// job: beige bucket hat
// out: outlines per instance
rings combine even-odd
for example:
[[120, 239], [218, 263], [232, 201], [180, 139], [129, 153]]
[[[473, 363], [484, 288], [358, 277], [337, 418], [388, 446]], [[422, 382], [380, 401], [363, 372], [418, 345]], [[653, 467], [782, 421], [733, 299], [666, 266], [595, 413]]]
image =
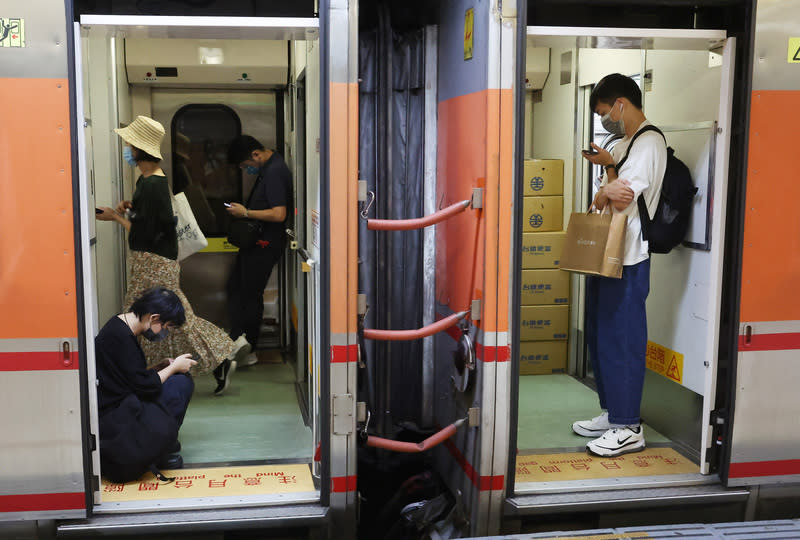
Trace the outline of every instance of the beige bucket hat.
[[125, 127], [114, 129], [114, 132], [118, 134], [125, 142], [159, 159], [163, 159], [160, 150], [161, 143], [165, 135], [165, 131], [162, 124], [148, 117], [139, 115], [132, 123]]

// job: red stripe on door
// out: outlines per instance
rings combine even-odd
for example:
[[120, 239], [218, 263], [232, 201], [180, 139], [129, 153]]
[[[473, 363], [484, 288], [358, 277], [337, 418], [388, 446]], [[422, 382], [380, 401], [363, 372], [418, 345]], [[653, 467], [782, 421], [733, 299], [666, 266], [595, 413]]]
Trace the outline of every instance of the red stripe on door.
[[475, 487], [482, 491], [487, 491], [500, 490], [504, 489], [504, 476], [500, 475], [496, 476], [480, 476], [474, 468], [455, 445], [452, 440], [448, 439], [443, 443]]
[[510, 351], [508, 346], [485, 346], [477, 342], [476, 347], [476, 353], [479, 359], [485, 362], [506, 362], [510, 360]]
[[791, 460], [765, 461], [755, 462], [731, 463], [729, 471], [729, 477], [734, 478], [759, 477], [772, 476], [800, 475], [800, 459], [793, 459]]
[[795, 350], [800, 349], [800, 333], [780, 333], [776, 334], [753, 334], [748, 343], [745, 335], [739, 335], [739, 350], [743, 352], [750, 351], [785, 350]]
[[352, 476], [338, 477], [332, 477], [331, 482], [331, 491], [334, 493], [341, 493], [352, 492], [356, 491], [357, 481], [357, 476], [351, 475]]
[[7, 512], [24, 512], [47, 511], [76, 510], [85, 509], [85, 495], [82, 491], [78, 493], [27, 494], [15, 495], [6, 495], [0, 496], [0, 513]]
[[331, 363], [338, 363], [357, 362], [357, 345], [353, 344], [354, 345], [345, 345], [343, 346], [339, 345], [331, 346], [330, 350], [331, 352]]
[[71, 351], [65, 358], [64, 353], [55, 351], [48, 351], [38, 352], [25, 351], [21, 352], [0, 352], [0, 371], [18, 371], [22, 372], [29, 371], [70, 370], [79, 368], [79, 355], [77, 351]]

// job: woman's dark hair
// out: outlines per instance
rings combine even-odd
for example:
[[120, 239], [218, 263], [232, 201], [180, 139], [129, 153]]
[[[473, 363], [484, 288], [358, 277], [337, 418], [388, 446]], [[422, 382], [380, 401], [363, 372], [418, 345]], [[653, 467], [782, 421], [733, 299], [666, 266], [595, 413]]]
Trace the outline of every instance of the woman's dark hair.
[[132, 146], [135, 151], [135, 159], [138, 161], [144, 161], [158, 163], [162, 160], [154, 156], [153, 156], [139, 148]]
[[258, 140], [251, 136], [247, 135], [240, 135], [232, 141], [228, 149], [228, 161], [229, 163], [238, 165], [244, 161], [251, 159], [251, 155], [253, 151], [258, 150], [264, 151], [265, 148]]
[[622, 97], [627, 98], [637, 109], [642, 109], [642, 95], [640, 89], [634, 80], [627, 76], [617, 73], [604, 76], [596, 85], [592, 91], [590, 97], [590, 110], [594, 112], [599, 101], [608, 105], [613, 105], [616, 100]]
[[130, 309], [140, 320], [145, 314], [158, 314], [162, 323], [172, 322], [176, 326], [182, 326], [185, 322], [185, 314], [183, 306], [177, 295], [172, 291], [163, 287], [153, 287], [143, 292], [141, 296], [134, 301]]

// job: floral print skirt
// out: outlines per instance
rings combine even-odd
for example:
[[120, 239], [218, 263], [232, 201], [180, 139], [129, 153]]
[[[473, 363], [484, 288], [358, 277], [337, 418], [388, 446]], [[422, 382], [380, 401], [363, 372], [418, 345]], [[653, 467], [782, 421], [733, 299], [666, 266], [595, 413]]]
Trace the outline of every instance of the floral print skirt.
[[185, 311], [186, 321], [181, 327], [171, 329], [167, 338], [158, 342], [151, 342], [140, 336], [139, 341], [145, 354], [149, 366], [157, 364], [166, 358], [173, 358], [189, 352], [198, 363], [192, 370], [192, 375], [209, 373], [233, 353], [235, 345], [226, 332], [212, 323], [195, 315], [190, 304], [179, 286], [180, 268], [178, 261], [166, 258], [149, 252], [137, 251], [130, 251], [131, 277], [124, 304], [126, 311], [140, 294], [151, 287], [162, 286], [175, 292], [181, 301]]

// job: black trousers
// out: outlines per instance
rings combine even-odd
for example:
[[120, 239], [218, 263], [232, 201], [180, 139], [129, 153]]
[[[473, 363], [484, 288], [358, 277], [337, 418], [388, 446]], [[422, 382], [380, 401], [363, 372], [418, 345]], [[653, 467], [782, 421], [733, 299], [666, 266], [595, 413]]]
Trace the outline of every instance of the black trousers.
[[230, 337], [234, 340], [244, 333], [247, 340], [254, 348], [257, 344], [263, 315], [263, 294], [273, 268], [283, 253], [283, 245], [271, 244], [265, 247], [258, 247], [238, 252], [227, 286], [229, 319], [231, 326]]

